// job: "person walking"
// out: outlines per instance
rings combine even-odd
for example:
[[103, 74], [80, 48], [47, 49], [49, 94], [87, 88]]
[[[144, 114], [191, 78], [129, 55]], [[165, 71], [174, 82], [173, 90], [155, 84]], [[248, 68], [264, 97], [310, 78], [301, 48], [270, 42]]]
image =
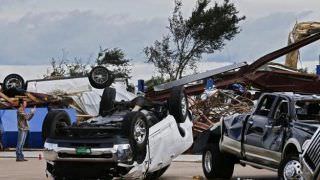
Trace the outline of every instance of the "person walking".
[[30, 121], [35, 113], [36, 107], [33, 108], [29, 114], [25, 112], [25, 110], [27, 106], [27, 101], [21, 98], [19, 100], [19, 107], [17, 111], [17, 117], [18, 133], [18, 137], [16, 149], [16, 161], [19, 162], [24, 161], [28, 161], [24, 158], [23, 151], [23, 147], [25, 143], [26, 137], [27, 135], [29, 130], [29, 126], [28, 121]]

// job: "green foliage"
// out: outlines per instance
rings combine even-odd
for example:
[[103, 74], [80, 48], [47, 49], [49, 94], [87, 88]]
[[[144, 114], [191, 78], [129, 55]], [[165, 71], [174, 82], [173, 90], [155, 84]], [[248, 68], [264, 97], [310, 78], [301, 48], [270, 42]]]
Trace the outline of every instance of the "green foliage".
[[[66, 57], [66, 52], [63, 50], [61, 58], [52, 58], [50, 62], [51, 66], [50, 71], [43, 77], [48, 79], [52, 78], [67, 77], [82, 77], [87, 75], [90, 70], [94, 65], [90, 63], [91, 61], [91, 55], [88, 59], [86, 63], [83, 62], [81, 58], [75, 57], [71, 60]], [[110, 69], [117, 78], [130, 78], [129, 73], [130, 75], [131, 69], [128, 67], [130, 66], [129, 62], [130, 60], [125, 58], [125, 54], [122, 50], [117, 48], [112, 49], [108, 49], [102, 50], [100, 47], [100, 51], [97, 58], [96, 63], [98, 65], [102, 65]]]
[[129, 63], [130, 59], [126, 59], [125, 54], [122, 50], [118, 48], [108, 49], [102, 50], [100, 47], [100, 52], [97, 59], [96, 63], [99, 65], [102, 65], [108, 68], [113, 71], [113, 75], [114, 74], [116, 78], [127, 78], [125, 79], [132, 78], [128, 75], [131, 73], [130, 65]]
[[73, 63], [69, 64], [66, 64], [66, 66], [69, 72], [69, 76], [72, 77], [79, 77], [86, 76], [88, 74], [88, 70], [89, 64], [87, 63], [82, 63], [82, 60], [79, 58], [74, 58], [74, 59]]
[[56, 58], [52, 58], [50, 62], [52, 68], [52, 72], [50, 73], [48, 72], [45, 76], [44, 74], [44, 78], [50, 78], [61, 77], [65, 77], [66, 70], [65, 70], [64, 66], [65, 62], [61, 60], [60, 61], [55, 59]]
[[229, 0], [224, 0], [223, 4], [220, 5], [216, 3], [210, 8], [210, 0], [198, 0], [195, 8], [192, 13], [191, 17], [185, 19], [182, 14], [181, 10], [182, 6], [182, 0], [175, 0], [175, 7], [172, 15], [169, 19], [169, 34], [162, 37], [162, 40], [156, 40], [152, 46], [148, 46], [144, 50], [147, 58], [147, 62], [154, 64], [160, 74], [167, 74], [170, 80], [180, 79], [187, 68], [194, 70], [196, 69], [196, 63], [199, 62], [204, 53], [213, 53], [218, 50], [221, 50], [225, 44], [225, 40], [231, 40], [234, 36], [240, 32], [238, 23], [246, 18], [243, 16], [238, 16], [238, 12], [233, 3], [230, 3]]
[[153, 89], [154, 86], [162, 84], [167, 82], [170, 80], [163, 78], [165, 77], [159, 76], [152, 76], [152, 78], [146, 81], [145, 84], [149, 89]]

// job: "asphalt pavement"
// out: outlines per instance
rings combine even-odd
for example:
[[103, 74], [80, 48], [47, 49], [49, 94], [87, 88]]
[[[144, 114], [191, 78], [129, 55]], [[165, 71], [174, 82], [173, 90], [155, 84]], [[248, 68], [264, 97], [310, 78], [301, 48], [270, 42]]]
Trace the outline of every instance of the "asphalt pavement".
[[[30, 160], [26, 162], [16, 162], [14, 158], [0, 158], [0, 179], [13, 180], [51, 180], [52, 178], [48, 177], [47, 179], [45, 172], [45, 160], [37, 158], [27, 158]], [[166, 172], [160, 179], [165, 180], [177, 180], [200, 179], [205, 179], [202, 170], [201, 162], [195, 161], [186, 162], [180, 161], [174, 161]], [[276, 173], [266, 170], [261, 170], [250, 167], [243, 167], [239, 165], [236, 165], [234, 173], [233, 179], [238, 180], [260, 179], [261, 180], [271, 180], [276, 179]]]

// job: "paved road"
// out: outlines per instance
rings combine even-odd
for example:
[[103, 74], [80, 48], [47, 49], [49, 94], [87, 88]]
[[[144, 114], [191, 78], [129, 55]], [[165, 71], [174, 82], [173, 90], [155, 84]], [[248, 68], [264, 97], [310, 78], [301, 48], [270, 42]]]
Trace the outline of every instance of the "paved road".
[[[30, 158], [28, 162], [15, 162], [15, 159], [11, 158], [0, 158], [0, 179], [13, 180], [43, 180], [47, 179], [49, 180], [52, 178], [46, 178], [45, 173], [45, 160], [39, 160], [35, 158]], [[189, 162], [173, 162], [167, 172], [162, 176], [161, 180], [185, 180], [192, 179], [196, 176], [200, 176], [204, 177], [202, 170], [201, 163]], [[271, 180], [276, 179], [276, 173], [265, 170], [260, 170], [249, 167], [244, 168], [237, 165], [235, 169], [234, 176], [235, 180], [239, 179], [243, 180], [244, 179], [250, 179]]]

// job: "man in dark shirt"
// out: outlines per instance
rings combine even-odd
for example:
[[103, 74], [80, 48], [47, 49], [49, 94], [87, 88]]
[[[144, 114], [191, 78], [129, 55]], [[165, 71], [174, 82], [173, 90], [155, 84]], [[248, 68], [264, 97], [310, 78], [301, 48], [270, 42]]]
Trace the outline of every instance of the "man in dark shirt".
[[32, 109], [30, 114], [27, 114], [25, 111], [26, 106], [27, 108], [27, 103], [24, 99], [20, 98], [19, 101], [19, 107], [17, 111], [17, 116], [18, 134], [18, 138], [16, 150], [16, 161], [28, 161], [24, 158], [23, 151], [23, 147], [25, 143], [26, 137], [29, 130], [29, 126], [28, 121], [30, 121], [33, 116], [35, 111], [35, 107]]

